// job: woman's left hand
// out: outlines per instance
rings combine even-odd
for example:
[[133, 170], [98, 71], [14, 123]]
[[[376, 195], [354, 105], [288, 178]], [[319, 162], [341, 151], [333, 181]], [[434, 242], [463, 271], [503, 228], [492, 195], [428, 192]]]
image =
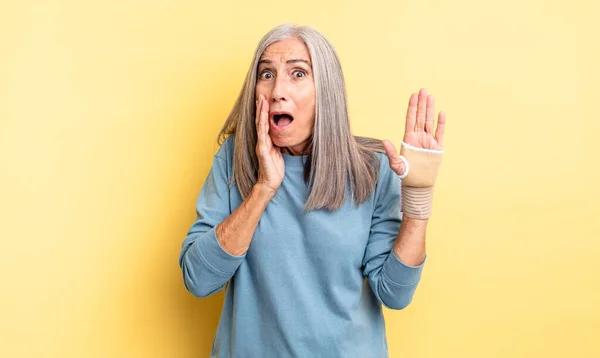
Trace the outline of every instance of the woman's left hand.
[[[428, 95], [426, 89], [421, 89], [419, 93], [413, 93], [410, 98], [406, 118], [406, 127], [403, 142], [414, 147], [433, 150], [442, 150], [445, 122], [446, 124], [446, 114], [442, 111], [439, 113], [437, 127], [434, 135], [435, 117], [434, 99], [433, 95]], [[400, 158], [398, 152], [393, 144], [387, 140], [383, 140], [384, 144], [391, 168], [398, 175], [402, 175], [405, 171], [404, 163]]]

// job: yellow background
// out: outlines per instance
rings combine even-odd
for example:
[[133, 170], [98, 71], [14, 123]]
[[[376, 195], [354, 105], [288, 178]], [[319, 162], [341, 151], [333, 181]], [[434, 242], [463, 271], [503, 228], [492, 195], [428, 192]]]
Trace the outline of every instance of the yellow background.
[[438, 181], [434, 211], [428, 231], [428, 262], [413, 304], [403, 311], [385, 310], [391, 357], [600, 357], [600, 197], [598, 89], [600, 64], [597, 17], [600, 7], [595, 1], [370, 1], [308, 0], [296, 2], [262, 1], [5, 1], [0, 2], [0, 270], [0, 357], [207, 357], [222, 305], [222, 292], [202, 301], [185, 291], [177, 261], [181, 244], [195, 217], [194, 204], [217, 147], [215, 138], [239, 91], [254, 50], [261, 36], [278, 23], [289, 22], [313, 25], [322, 31], [338, 50], [346, 74], [353, 133], [390, 139], [398, 146], [403, 134], [403, 122], [409, 95], [423, 86], [436, 96], [437, 109], [448, 112], [445, 159]]

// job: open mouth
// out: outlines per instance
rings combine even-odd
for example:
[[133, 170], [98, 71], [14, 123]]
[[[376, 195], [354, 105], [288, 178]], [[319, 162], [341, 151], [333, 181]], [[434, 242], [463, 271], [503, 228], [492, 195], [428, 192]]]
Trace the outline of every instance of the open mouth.
[[293, 118], [290, 114], [284, 113], [274, 113], [273, 116], [273, 121], [276, 126], [281, 127], [285, 127], [289, 125], [293, 122]]

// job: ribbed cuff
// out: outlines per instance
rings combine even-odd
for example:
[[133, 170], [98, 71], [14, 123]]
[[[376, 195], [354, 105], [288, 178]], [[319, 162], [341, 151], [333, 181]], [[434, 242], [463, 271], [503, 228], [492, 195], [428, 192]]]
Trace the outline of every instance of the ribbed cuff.
[[216, 273], [225, 276], [231, 276], [237, 269], [246, 255], [246, 253], [240, 256], [236, 256], [229, 253], [221, 246], [216, 237], [216, 228], [213, 228], [207, 232], [195, 243], [200, 257], [205, 264]]
[[392, 250], [382, 269], [386, 276], [394, 283], [401, 286], [409, 286], [416, 285], [420, 280], [422, 272], [427, 256], [426, 256], [421, 264], [417, 266], [413, 266], [405, 264], [398, 258], [393, 250]]

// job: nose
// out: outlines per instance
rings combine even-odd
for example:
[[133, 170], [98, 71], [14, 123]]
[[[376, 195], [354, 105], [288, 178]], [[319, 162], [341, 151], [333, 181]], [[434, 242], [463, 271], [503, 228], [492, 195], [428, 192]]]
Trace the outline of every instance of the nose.
[[285, 82], [285, 80], [280, 77], [278, 77], [274, 82], [274, 84], [271, 93], [271, 101], [273, 102], [286, 101], [288, 96], [287, 89], [287, 85]]

